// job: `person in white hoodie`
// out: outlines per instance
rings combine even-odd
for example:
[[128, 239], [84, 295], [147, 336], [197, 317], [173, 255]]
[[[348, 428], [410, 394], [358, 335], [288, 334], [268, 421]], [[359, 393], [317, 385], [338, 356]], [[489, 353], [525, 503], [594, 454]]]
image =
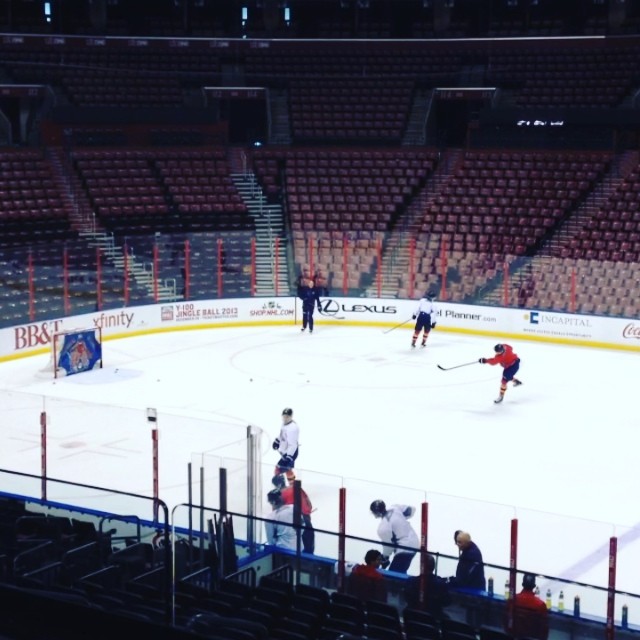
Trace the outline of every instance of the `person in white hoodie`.
[[293, 525], [294, 515], [294, 508], [292, 504], [285, 504], [280, 491], [276, 489], [268, 492], [267, 499], [272, 508], [271, 513], [266, 516], [265, 523], [265, 527], [268, 544], [275, 546], [282, 547], [295, 551], [297, 547], [296, 531]]
[[410, 565], [419, 548], [419, 538], [408, 520], [415, 512], [415, 508], [405, 505], [392, 505], [388, 508], [383, 500], [375, 500], [369, 507], [375, 517], [381, 520], [377, 530], [377, 533], [383, 544], [383, 553], [387, 558], [387, 562], [391, 559], [390, 563], [386, 568], [391, 571], [407, 573]]

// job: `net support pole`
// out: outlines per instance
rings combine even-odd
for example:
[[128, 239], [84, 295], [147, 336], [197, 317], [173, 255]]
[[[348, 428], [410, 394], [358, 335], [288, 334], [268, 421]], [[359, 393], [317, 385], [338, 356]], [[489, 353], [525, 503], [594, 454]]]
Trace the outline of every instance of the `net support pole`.
[[28, 256], [28, 307], [29, 319], [32, 323], [35, 319], [35, 295], [34, 272], [33, 256], [31, 251], [29, 251]]
[[153, 408], [147, 408], [147, 421], [151, 427], [152, 449], [152, 484], [153, 506], [153, 519], [154, 523], [158, 523], [159, 499], [159, 436], [157, 426], [157, 411]]
[[415, 274], [415, 264], [416, 242], [415, 238], [411, 238], [409, 245], [409, 276], [408, 297], [412, 300], [414, 296]]
[[128, 246], [126, 241], [123, 248], [123, 255], [124, 261], [123, 266], [124, 270], [123, 277], [123, 291], [124, 305], [127, 306], [129, 305], [129, 266], [128, 262], [129, 258], [128, 251]]
[[222, 275], [223, 261], [223, 242], [221, 238], [217, 238], [217, 285], [218, 297], [223, 297], [223, 279]]
[[517, 558], [518, 536], [518, 520], [514, 518], [511, 521], [509, 558], [509, 600], [507, 604], [507, 630], [511, 633], [514, 627], [514, 606], [516, 590], [517, 572]]
[[509, 307], [509, 265], [506, 259], [503, 263], [503, 303], [505, 307]]
[[257, 452], [256, 448], [257, 442], [256, 434], [253, 431], [251, 425], [247, 425], [247, 528], [247, 543], [250, 554], [255, 553], [256, 537], [256, 522], [255, 518], [257, 514], [256, 503], [257, 491], [259, 476], [259, 467], [257, 463]]
[[159, 264], [158, 253], [158, 246], [155, 241], [153, 245], [152, 256], [152, 262], [153, 284], [153, 298], [155, 303], [159, 302], [158, 301], [158, 268]]
[[382, 241], [380, 237], [378, 237], [376, 243], [377, 269], [376, 287], [377, 293], [377, 298], [381, 298], [382, 288]]
[[184, 290], [185, 300], [190, 300], [190, 267], [191, 269], [190, 260], [190, 242], [186, 238], [184, 248], [185, 253], [184, 260]]
[[41, 451], [41, 500], [47, 500], [47, 415], [45, 411], [41, 411], [40, 416]]
[[279, 280], [278, 273], [279, 275], [280, 251], [280, 241], [279, 237], [275, 237], [275, 246], [274, 269], [274, 286], [275, 296], [278, 297], [279, 295]]
[[102, 252], [100, 247], [96, 247], [96, 284], [97, 306], [97, 310], [102, 310], [103, 305], [102, 286]]
[[441, 280], [442, 283], [440, 296], [443, 301], [448, 299], [447, 298], [447, 237], [443, 235], [441, 239], [440, 258]]
[[427, 577], [429, 570], [427, 566], [428, 534], [428, 503], [424, 501], [421, 505], [421, 525], [420, 548], [420, 572], [419, 595], [419, 601], [422, 606], [427, 600]]
[[256, 292], [256, 238], [252, 236], [250, 245], [251, 259], [251, 274], [250, 279], [251, 296], [255, 298]]
[[606, 633], [606, 640], [614, 640], [615, 634], [614, 616], [615, 612], [615, 599], [616, 579], [617, 557], [617, 537], [611, 537], [609, 545], [608, 587], [607, 606]]
[[218, 543], [220, 571], [220, 576], [225, 578], [227, 569], [226, 564], [226, 552], [225, 528], [224, 524], [227, 519], [227, 498], [228, 492], [227, 469], [220, 466], [219, 473], [219, 493], [220, 515], [219, 522]]
[[62, 263], [63, 271], [63, 305], [65, 316], [70, 315], [71, 310], [70, 306], [69, 291], [69, 280], [68, 257], [68, 251], [66, 245], [63, 250], [63, 254], [62, 258], [63, 264]]
[[343, 271], [342, 284], [343, 294], [345, 297], [348, 293], [348, 252], [349, 240], [347, 234], [343, 234]]
[[338, 546], [337, 589], [339, 592], [343, 592], [345, 587], [345, 566], [346, 540], [345, 536], [346, 530], [346, 488], [342, 486], [339, 490], [339, 531]]

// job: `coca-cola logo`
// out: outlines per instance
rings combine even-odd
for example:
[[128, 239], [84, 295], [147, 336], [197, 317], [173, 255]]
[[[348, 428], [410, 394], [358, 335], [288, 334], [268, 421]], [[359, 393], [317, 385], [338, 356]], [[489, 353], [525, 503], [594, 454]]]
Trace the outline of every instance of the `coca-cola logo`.
[[624, 328], [622, 332], [622, 337], [626, 339], [640, 339], [640, 326], [633, 323], [628, 323]]

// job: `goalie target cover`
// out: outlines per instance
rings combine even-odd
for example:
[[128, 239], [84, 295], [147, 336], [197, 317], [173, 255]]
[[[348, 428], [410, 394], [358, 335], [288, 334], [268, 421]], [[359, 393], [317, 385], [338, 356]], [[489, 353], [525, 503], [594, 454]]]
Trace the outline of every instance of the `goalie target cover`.
[[57, 377], [73, 375], [97, 368], [102, 368], [102, 337], [100, 329], [85, 329], [55, 334], [53, 338], [53, 352], [54, 376]]

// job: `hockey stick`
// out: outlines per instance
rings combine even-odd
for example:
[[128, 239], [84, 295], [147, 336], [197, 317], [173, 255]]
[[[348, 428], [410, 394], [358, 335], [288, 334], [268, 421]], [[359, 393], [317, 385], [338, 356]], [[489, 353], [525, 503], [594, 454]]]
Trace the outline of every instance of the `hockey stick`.
[[391, 328], [384, 331], [383, 330], [383, 334], [386, 334], [406, 324], [412, 320], [414, 318], [410, 318], [405, 321]]
[[445, 368], [438, 364], [437, 367], [441, 370], [446, 371], [459, 368], [462, 367], [468, 366], [474, 364], [479, 364], [478, 360], [475, 360], [475, 361], [462, 364], [451, 367]]

